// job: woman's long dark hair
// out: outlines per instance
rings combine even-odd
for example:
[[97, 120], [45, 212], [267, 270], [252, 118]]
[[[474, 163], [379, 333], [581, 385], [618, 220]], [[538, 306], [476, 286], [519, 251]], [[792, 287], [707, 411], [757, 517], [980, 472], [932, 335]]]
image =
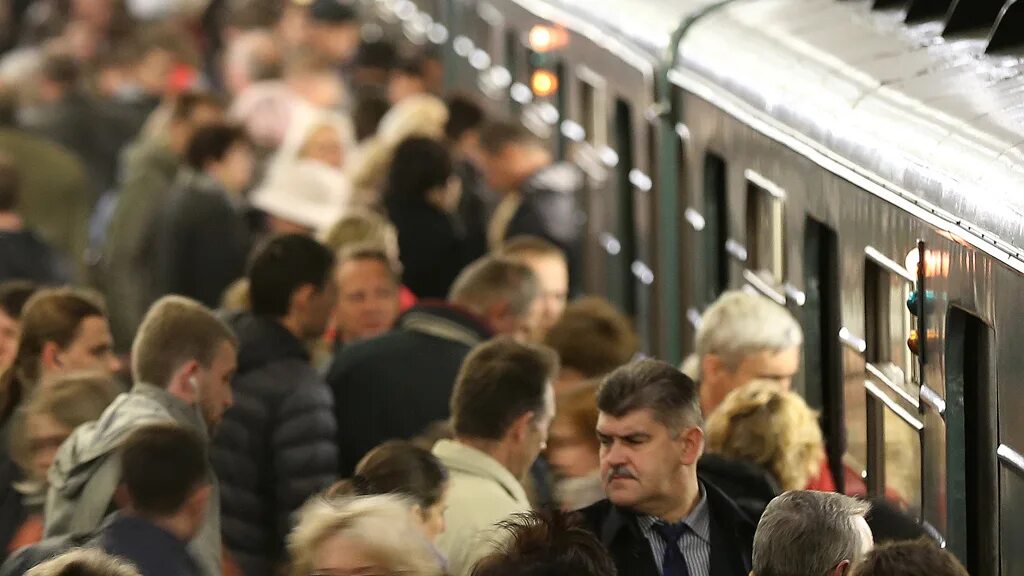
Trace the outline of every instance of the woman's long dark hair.
[[450, 153], [444, 145], [430, 138], [412, 137], [402, 142], [395, 151], [387, 180], [385, 197], [392, 199], [425, 199], [430, 191], [446, 185], [453, 172], [453, 167]]

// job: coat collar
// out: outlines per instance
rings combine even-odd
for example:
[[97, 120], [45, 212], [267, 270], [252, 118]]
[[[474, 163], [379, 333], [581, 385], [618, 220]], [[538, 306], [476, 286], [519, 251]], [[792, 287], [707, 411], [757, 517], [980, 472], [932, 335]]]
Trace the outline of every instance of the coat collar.
[[449, 470], [480, 478], [488, 479], [500, 485], [515, 501], [529, 507], [529, 501], [524, 489], [520, 483], [509, 470], [489, 455], [481, 451], [460, 442], [449, 440], [441, 440], [433, 447], [433, 453]]

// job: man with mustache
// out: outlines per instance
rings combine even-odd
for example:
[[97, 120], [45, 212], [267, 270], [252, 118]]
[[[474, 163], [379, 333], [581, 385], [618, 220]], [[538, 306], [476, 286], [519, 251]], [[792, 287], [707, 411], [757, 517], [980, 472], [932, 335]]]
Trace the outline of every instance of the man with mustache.
[[644, 360], [617, 369], [605, 379], [598, 393], [599, 418], [596, 431], [601, 445], [600, 464], [607, 499], [581, 510], [589, 527], [609, 550], [620, 574], [635, 576], [746, 576], [750, 571], [754, 525], [725, 494], [706, 481], [698, 481], [696, 466], [705, 446], [698, 389], [692, 380], [668, 364], [655, 360]]

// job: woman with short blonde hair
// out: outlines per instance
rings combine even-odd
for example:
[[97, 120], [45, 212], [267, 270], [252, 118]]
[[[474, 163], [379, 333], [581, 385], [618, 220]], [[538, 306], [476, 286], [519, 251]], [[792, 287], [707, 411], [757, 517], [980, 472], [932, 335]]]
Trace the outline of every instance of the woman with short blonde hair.
[[362, 573], [383, 576], [442, 576], [441, 563], [413, 521], [411, 505], [400, 497], [391, 495], [377, 495], [338, 499], [314, 498], [301, 510], [299, 523], [289, 537], [288, 545], [293, 561], [292, 576], [305, 576], [342, 573]]
[[778, 384], [770, 381], [754, 380], [730, 393], [710, 416], [706, 424], [708, 452], [731, 459], [752, 462], [766, 469], [777, 481], [783, 491], [804, 489], [819, 472], [825, 455], [823, 441], [816, 412], [809, 408], [803, 399], [795, 393], [782, 390]]

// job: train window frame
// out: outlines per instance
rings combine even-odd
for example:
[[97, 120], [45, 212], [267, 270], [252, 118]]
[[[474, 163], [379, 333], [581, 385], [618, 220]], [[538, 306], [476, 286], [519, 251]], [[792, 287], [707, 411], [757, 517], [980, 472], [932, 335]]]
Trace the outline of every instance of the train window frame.
[[783, 285], [785, 278], [785, 191], [768, 179], [756, 172], [748, 169], [744, 173], [746, 185], [746, 247], [748, 256], [747, 268], [760, 278], [769, 280], [773, 288]]
[[920, 399], [920, 368], [914, 356], [905, 343], [916, 326], [915, 318], [905, 304], [915, 289], [915, 279], [905, 268], [869, 245], [865, 250], [864, 286], [865, 354], [865, 369], [868, 376], [901, 398], [908, 405], [918, 408]]
[[[585, 132], [585, 141], [598, 150], [609, 145], [609, 121], [608, 90], [606, 81], [601, 75], [585, 65], [579, 63], [575, 68], [573, 75], [577, 84], [577, 102], [579, 114], [579, 121]], [[588, 114], [585, 99], [589, 95], [593, 98]]]

